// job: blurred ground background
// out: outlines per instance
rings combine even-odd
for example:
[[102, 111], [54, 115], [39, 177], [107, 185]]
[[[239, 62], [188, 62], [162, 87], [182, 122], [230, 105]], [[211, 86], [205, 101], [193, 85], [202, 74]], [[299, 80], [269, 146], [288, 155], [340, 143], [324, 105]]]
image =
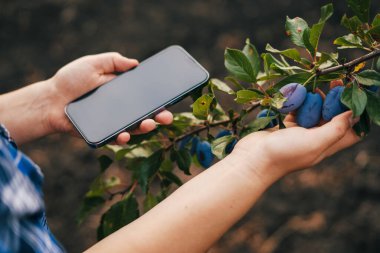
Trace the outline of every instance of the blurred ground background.
[[[225, 73], [223, 62], [223, 53], [225, 46], [241, 48], [247, 36], [262, 52], [267, 42], [280, 49], [290, 45], [284, 34], [285, 15], [305, 17], [310, 23], [319, 20], [319, 7], [328, 2], [324, 1], [269, 0], [245, 1], [241, 0], [145, 1], [130, 0], [126, 1], [36, 0], [31, 1], [11, 0], [0, 0], [0, 92], [3, 93], [52, 76], [60, 67], [72, 60], [84, 55], [108, 51], [117, 51], [130, 57], [143, 59], [171, 44], [181, 44], [209, 70], [212, 76], [221, 78]], [[261, 198], [260, 202], [211, 249], [211, 253], [250, 252], [332, 252], [336, 253], [367, 252], [380, 252], [380, 128], [374, 127], [371, 135], [358, 145], [336, 155], [315, 168], [289, 176], [276, 184]], [[45, 197], [47, 205], [47, 218], [52, 230], [69, 252], [80, 252], [95, 242], [95, 222], [87, 222], [78, 228], [74, 219], [80, 206], [81, 199], [98, 171], [96, 158], [99, 153], [87, 147], [82, 140], [65, 135], [54, 135], [20, 147], [41, 166], [45, 174]], [[335, 15], [328, 23], [321, 41], [322, 48], [331, 50], [332, 39], [345, 33], [338, 25], [340, 18], [347, 10], [343, 1], [334, 1]], [[373, 1], [372, 14], [380, 11], [380, 1]]]

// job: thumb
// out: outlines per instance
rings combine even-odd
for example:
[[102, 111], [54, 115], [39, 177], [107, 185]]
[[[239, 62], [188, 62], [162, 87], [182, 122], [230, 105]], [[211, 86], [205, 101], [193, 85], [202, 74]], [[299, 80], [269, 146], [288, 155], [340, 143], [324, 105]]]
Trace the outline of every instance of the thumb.
[[86, 58], [89, 64], [93, 65], [98, 73], [101, 74], [110, 74], [116, 72], [123, 72], [136, 66], [140, 63], [135, 59], [131, 59], [127, 58], [116, 52], [107, 52], [109, 53], [104, 53], [95, 55], [91, 55], [87, 57]]

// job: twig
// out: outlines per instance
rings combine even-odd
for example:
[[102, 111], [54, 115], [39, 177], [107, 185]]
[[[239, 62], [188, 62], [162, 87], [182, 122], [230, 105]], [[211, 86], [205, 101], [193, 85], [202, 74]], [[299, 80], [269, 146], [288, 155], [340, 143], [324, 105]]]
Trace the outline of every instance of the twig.
[[378, 56], [380, 56], [380, 49], [377, 49], [367, 54], [353, 60], [349, 62], [336, 66], [328, 68], [322, 69], [317, 69], [316, 74], [318, 76], [325, 75], [336, 71], [353, 67], [362, 62], [369, 60]]
[[[207, 125], [202, 126], [194, 130], [180, 136], [176, 138], [166, 147], [165, 146], [165, 150], [169, 150], [174, 144], [187, 137], [188, 136], [194, 135], [205, 130], [210, 127], [214, 127], [228, 123], [230, 123], [235, 121], [241, 116], [239, 115], [237, 116], [236, 116], [231, 119], [210, 123]], [[261, 103], [257, 102], [247, 109], [247, 112], [250, 112], [260, 106], [260, 104]]]

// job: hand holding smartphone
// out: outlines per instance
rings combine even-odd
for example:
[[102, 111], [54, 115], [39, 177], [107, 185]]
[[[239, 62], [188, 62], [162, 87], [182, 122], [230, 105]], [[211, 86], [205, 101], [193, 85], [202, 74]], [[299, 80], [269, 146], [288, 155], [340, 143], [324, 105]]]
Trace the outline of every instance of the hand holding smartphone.
[[127, 130], [131, 130], [139, 125], [143, 120], [151, 117], [163, 109], [175, 103], [185, 97], [192, 91], [201, 86], [208, 80], [209, 76], [208, 72], [188, 53], [181, 46], [170, 46], [140, 63], [137, 67], [122, 74], [107, 83], [77, 99], [66, 106], [66, 114], [79, 132], [88, 144], [93, 147], [99, 147], [109, 142], [120, 133]]

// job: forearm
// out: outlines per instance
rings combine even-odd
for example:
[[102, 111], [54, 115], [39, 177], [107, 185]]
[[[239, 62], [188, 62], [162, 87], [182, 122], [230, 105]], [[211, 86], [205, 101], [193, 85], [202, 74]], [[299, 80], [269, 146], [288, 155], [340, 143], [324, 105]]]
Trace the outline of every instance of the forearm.
[[[93, 247], [87, 252], [166, 252], [192, 252], [204, 252], [250, 209], [261, 195], [276, 179], [269, 174], [264, 178], [252, 170], [252, 165], [247, 164], [238, 156], [231, 155], [191, 180], [180, 188], [169, 197], [149, 212], [134, 222], [116, 232]], [[266, 168], [257, 168], [263, 171]]]
[[49, 103], [51, 104], [49, 100], [49, 85], [50, 79], [48, 80], [32, 84], [12, 92], [4, 94], [0, 96], [0, 123], [4, 124], [10, 132], [12, 137], [15, 139], [16, 143], [23, 143], [43, 136], [49, 134], [49, 131], [47, 119], [47, 112], [49, 109]]

